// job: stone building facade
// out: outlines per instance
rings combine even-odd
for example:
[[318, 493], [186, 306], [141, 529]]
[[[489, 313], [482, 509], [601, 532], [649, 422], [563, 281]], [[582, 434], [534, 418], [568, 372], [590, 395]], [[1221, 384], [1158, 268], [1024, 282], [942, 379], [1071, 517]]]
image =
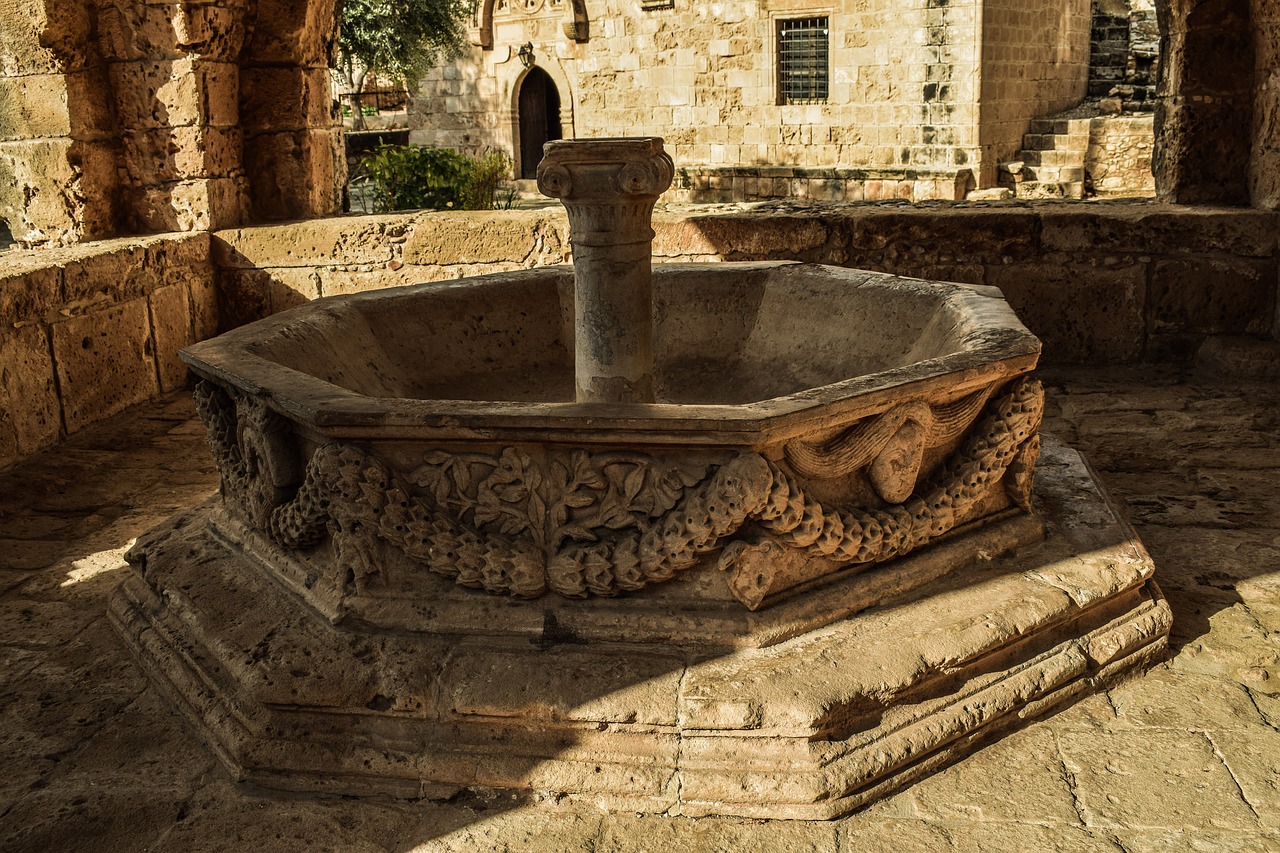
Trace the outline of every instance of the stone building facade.
[[1088, 0], [873, 0], [692, 3], [682, 0], [483, 0], [474, 20], [471, 49], [461, 60], [433, 69], [413, 102], [412, 142], [463, 149], [501, 148], [515, 154], [518, 175], [528, 177], [543, 141], [557, 137], [662, 135], [681, 170], [676, 183], [699, 198], [730, 199], [800, 194], [827, 200], [962, 198], [969, 188], [994, 184], [998, 162], [1018, 149], [1030, 119], [1076, 105], [1086, 93], [1090, 47], [1091, 8]]

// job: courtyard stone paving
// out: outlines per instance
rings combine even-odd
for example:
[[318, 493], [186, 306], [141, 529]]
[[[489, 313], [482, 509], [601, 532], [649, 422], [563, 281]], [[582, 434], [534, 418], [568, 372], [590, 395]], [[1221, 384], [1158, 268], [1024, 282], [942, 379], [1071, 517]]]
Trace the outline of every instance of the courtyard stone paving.
[[503, 796], [468, 795], [447, 803], [379, 801], [283, 794], [236, 784], [149, 684], [106, 619], [106, 601], [125, 572], [122, 555], [135, 536], [216, 489], [216, 474], [188, 394], [145, 405], [77, 435], [60, 447], [0, 472], [0, 851], [30, 851], [711, 851], [1280, 851], [1280, 387], [1168, 366], [1047, 372], [1049, 417], [1044, 427], [1085, 452], [1150, 549], [1175, 616], [1169, 662], [985, 748], [955, 766], [842, 821], [817, 823], [604, 814], [583, 803], [517, 802]]

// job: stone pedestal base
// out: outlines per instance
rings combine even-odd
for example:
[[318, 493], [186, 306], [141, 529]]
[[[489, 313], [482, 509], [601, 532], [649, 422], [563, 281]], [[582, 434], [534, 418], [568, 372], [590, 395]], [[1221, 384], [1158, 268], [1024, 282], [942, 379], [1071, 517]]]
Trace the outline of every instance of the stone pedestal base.
[[[681, 814], [813, 819], [840, 816], [960, 758], [981, 742], [1074, 700], [1164, 654], [1171, 614], [1153, 580], [1151, 560], [1078, 454], [1048, 439], [1037, 473], [1036, 503], [1049, 528], [1045, 540], [999, 557], [999, 532], [981, 527], [938, 547], [965, 547], [975, 558], [948, 574], [880, 606], [774, 642], [708, 647], [691, 640], [586, 640], [548, 620], [537, 637], [500, 633], [478, 623], [475, 631], [373, 632], [347, 619], [333, 626], [301, 602], [254, 559], [209, 532], [209, 506], [175, 519], [151, 535], [146, 562], [125, 582], [112, 604], [112, 618], [154, 679], [194, 723], [235, 776], [264, 785], [293, 790], [437, 798], [471, 787], [512, 789], [582, 799], [609, 808]], [[477, 620], [503, 619], [492, 599], [477, 593]], [[840, 594], [838, 584], [802, 593], [814, 603]], [[503, 601], [515, 614], [529, 602]]]

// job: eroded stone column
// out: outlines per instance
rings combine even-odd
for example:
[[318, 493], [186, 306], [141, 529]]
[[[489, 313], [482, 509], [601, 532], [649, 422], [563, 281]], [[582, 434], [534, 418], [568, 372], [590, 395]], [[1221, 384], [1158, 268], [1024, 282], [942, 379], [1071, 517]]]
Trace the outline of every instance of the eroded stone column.
[[1250, 132], [1254, 105], [1255, 46], [1250, 25], [1250, 0], [1168, 0], [1156, 6], [1161, 25], [1159, 80], [1155, 116], [1155, 143], [1153, 167], [1158, 199], [1169, 203], [1248, 205], [1251, 146]]
[[538, 189], [546, 195], [561, 200], [568, 212], [575, 273], [575, 387], [578, 402], [654, 402], [651, 256], [653, 233], [651, 221], [655, 201], [670, 185], [674, 170], [672, 160], [664, 151], [662, 138], [564, 140], [547, 143], [537, 174]]

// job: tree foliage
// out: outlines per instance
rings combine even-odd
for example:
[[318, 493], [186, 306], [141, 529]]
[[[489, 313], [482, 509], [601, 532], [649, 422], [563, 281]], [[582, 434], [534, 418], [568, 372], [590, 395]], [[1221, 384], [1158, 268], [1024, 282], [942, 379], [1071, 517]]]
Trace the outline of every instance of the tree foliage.
[[409, 88], [414, 88], [423, 73], [442, 56], [454, 56], [460, 51], [465, 39], [465, 26], [471, 7], [469, 0], [344, 0], [338, 46], [341, 69], [357, 91], [367, 75], [405, 81]]

